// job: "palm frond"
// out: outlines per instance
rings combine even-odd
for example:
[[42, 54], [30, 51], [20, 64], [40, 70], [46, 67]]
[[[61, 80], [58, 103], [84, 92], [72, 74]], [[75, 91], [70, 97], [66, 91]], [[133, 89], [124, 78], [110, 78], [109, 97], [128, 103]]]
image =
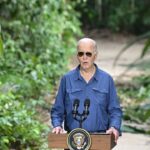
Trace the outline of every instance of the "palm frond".
[[121, 48], [121, 50], [117, 55], [113, 64], [113, 66], [115, 66], [121, 55], [130, 47], [134, 44], [141, 40], [146, 39], [148, 39], [148, 41], [146, 45], [145, 45], [143, 50], [142, 51], [141, 57], [145, 57], [144, 56], [149, 49], [150, 45], [150, 41], [149, 43], [150, 39], [150, 32], [148, 32], [144, 34], [139, 36], [133, 40], [129, 41], [127, 44], [126, 46], [125, 44], [125, 48], [124, 46], [122, 50]]
[[140, 60], [140, 58], [136, 58], [133, 62], [129, 64], [127, 68], [117, 77], [116, 81], [120, 80], [121, 78], [122, 77], [129, 71], [133, 68], [136, 63]]
[[150, 39], [148, 40], [147, 40], [141, 54], [141, 57], [139, 58], [143, 58], [145, 55], [150, 49]]
[[1, 36], [0, 37], [0, 57], [3, 53], [3, 44]]

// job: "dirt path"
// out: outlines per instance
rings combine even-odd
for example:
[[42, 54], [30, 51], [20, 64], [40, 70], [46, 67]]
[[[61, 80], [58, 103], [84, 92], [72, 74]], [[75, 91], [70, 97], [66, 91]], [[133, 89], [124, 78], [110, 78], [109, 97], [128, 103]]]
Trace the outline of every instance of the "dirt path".
[[[125, 52], [123, 54], [118, 61], [115, 67], [113, 65], [115, 59], [120, 50], [124, 47], [127, 42], [127, 39], [122, 37], [116, 37], [118, 38], [104, 39], [98, 39], [96, 40], [98, 44], [99, 54], [97, 61], [98, 66], [110, 73], [114, 78], [115, 79], [125, 71], [129, 65], [130, 64], [140, 57], [142, 48], [143, 48], [143, 43], [139, 43], [135, 44], [131, 47]], [[129, 70], [125, 75], [124, 73], [123, 79], [131, 79], [131, 77], [136, 76], [145, 72], [149, 73], [150, 69], [149, 69], [148, 65], [150, 65], [150, 55], [146, 55], [148, 56], [141, 60], [140, 60], [134, 65], [133, 66], [131, 70]]]
[[141, 134], [135, 134], [127, 133], [123, 133], [122, 138], [121, 136], [119, 140], [118, 141], [118, 142], [117, 146], [112, 150], [150, 150], [150, 136], [145, 135]]

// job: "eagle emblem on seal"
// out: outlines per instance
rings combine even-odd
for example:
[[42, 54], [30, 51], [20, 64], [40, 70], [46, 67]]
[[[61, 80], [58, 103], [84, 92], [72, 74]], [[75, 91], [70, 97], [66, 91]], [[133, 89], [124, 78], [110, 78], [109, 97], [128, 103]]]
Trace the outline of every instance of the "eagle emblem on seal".
[[81, 133], [77, 133], [73, 135], [73, 141], [77, 148], [77, 149], [81, 150], [79, 149], [83, 149], [86, 144], [85, 140], [85, 136]]

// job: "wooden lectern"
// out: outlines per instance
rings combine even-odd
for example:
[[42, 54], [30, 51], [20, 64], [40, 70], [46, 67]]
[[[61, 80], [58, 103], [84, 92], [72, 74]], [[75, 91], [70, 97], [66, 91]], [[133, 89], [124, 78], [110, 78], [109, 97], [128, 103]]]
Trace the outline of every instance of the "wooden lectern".
[[[111, 150], [115, 145], [114, 139], [113, 135], [102, 133], [98, 133], [100, 134], [90, 134], [91, 136], [91, 145], [90, 150]], [[67, 134], [56, 134], [50, 133], [48, 136], [48, 142], [49, 148], [54, 149], [66, 149], [68, 148], [67, 143]]]

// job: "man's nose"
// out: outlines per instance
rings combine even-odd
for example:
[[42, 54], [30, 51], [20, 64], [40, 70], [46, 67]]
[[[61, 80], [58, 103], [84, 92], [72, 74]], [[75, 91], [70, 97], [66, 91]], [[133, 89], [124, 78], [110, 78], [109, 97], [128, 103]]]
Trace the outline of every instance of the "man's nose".
[[83, 59], [87, 59], [87, 56], [84, 52]]

